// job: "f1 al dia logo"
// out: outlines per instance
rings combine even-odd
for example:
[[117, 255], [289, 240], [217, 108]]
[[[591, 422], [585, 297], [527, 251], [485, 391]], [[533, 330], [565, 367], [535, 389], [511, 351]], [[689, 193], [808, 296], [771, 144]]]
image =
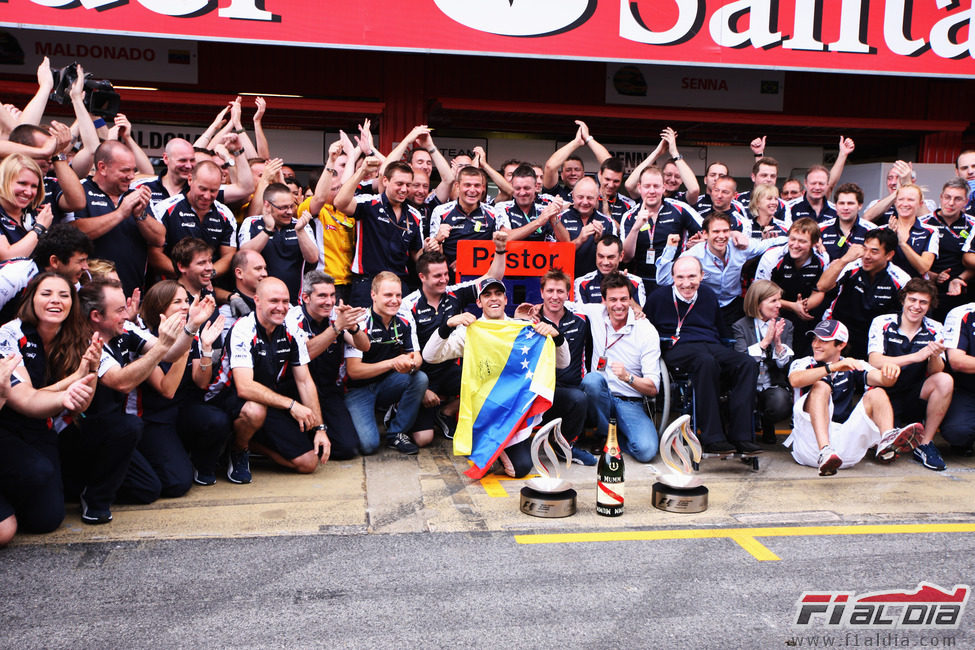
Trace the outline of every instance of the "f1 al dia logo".
[[956, 629], [960, 622], [971, 591], [969, 585], [955, 585], [950, 591], [932, 583], [920, 582], [914, 591], [891, 590], [857, 594], [853, 592], [803, 592], [796, 604], [795, 626], [810, 627], [840, 628], [924, 629], [929, 628]]
[[433, 0], [442, 12], [455, 21], [476, 30], [507, 36], [530, 37], [548, 36], [571, 30], [586, 22], [595, 11], [597, 0]]

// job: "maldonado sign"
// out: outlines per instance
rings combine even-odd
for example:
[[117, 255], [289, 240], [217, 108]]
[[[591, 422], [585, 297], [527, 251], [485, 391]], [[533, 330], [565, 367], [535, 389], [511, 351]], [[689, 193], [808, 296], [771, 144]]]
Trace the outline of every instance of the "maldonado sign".
[[0, 0], [0, 25], [91, 32], [358, 49], [428, 52], [692, 65], [803, 69], [823, 71], [975, 77], [974, 0], [682, 0], [373, 0], [368, 2], [301, 0]]

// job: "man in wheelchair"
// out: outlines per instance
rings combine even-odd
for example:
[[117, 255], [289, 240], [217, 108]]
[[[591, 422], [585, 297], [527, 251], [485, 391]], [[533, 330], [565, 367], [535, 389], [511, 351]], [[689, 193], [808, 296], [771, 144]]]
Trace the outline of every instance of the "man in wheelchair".
[[[697, 427], [701, 433], [702, 450], [706, 453], [724, 454], [739, 453], [753, 455], [763, 451], [754, 441], [753, 415], [756, 392], [758, 367], [748, 355], [737, 352], [721, 343], [720, 333], [726, 331], [716, 294], [701, 283], [703, 275], [701, 262], [695, 257], [680, 257], [672, 265], [673, 286], [661, 286], [647, 298], [645, 313], [659, 333], [663, 361], [671, 368], [677, 367], [691, 375], [696, 401]], [[728, 429], [725, 433], [719, 408], [720, 387], [722, 380], [730, 387]]]

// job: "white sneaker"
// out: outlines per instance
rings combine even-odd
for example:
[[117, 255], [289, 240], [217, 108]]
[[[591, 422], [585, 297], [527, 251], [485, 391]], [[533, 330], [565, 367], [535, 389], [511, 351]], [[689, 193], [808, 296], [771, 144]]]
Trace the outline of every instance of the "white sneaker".
[[913, 423], [900, 428], [895, 428], [885, 432], [877, 446], [876, 458], [883, 462], [892, 462], [901, 454], [910, 452], [917, 447], [924, 430], [920, 423]]
[[828, 444], [820, 450], [818, 459], [819, 465], [819, 472], [820, 476], [830, 476], [835, 475], [842, 463], [842, 460], [835, 451], [831, 445]]

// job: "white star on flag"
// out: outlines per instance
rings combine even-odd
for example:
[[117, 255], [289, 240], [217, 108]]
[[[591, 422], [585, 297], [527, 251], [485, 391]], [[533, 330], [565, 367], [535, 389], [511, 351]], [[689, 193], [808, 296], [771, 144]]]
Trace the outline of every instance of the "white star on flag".
[[522, 361], [522, 367], [526, 369], [528, 368], [530, 364], [528, 360], [527, 359]]
[[527, 346], [523, 346], [521, 349], [522, 354], [527, 355], [527, 354], [530, 350], [531, 349]]
[[526, 334], [526, 338], [528, 339], [532, 339], [536, 333], [535, 331], [531, 331]]
[[528, 370], [526, 373], [526, 378], [529, 379], [533, 379], [533, 375], [532, 371]]

